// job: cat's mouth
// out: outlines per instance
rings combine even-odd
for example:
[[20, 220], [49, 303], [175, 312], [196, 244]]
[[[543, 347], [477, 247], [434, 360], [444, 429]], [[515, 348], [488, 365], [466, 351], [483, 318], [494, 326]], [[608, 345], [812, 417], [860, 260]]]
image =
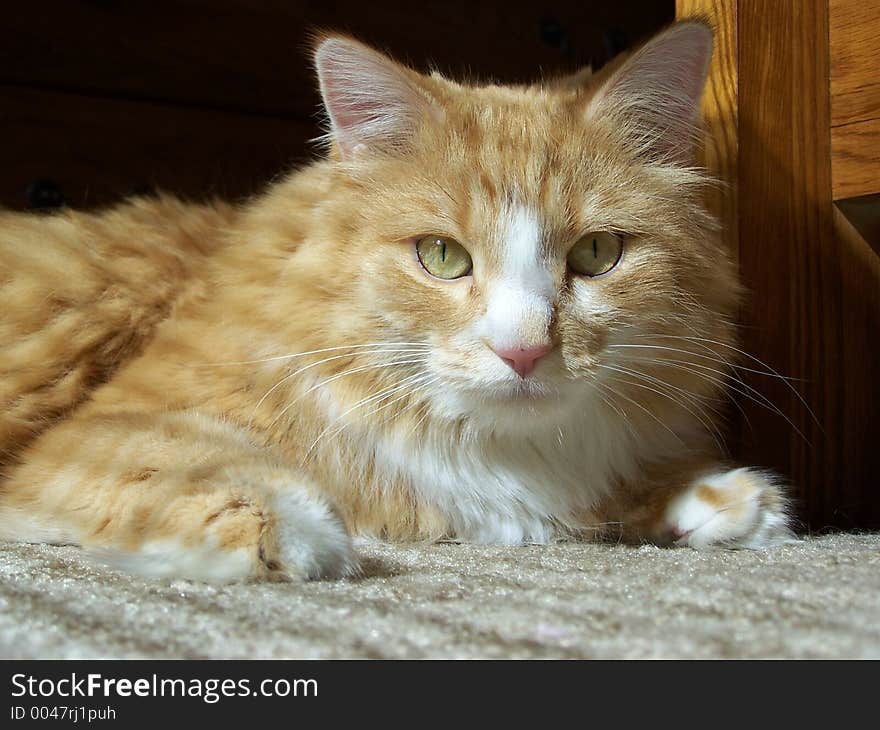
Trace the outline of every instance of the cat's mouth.
[[530, 377], [510, 381], [488, 392], [488, 398], [500, 403], [506, 402], [513, 403], [537, 403], [554, 399], [559, 396], [559, 391], [544, 381]]
[[516, 432], [530, 432], [539, 424], [556, 423], [576, 400], [561, 392], [561, 387], [542, 379], [527, 378], [521, 379], [456, 389], [455, 396], [445, 402], [450, 412], [470, 419], [489, 428], [500, 428]]

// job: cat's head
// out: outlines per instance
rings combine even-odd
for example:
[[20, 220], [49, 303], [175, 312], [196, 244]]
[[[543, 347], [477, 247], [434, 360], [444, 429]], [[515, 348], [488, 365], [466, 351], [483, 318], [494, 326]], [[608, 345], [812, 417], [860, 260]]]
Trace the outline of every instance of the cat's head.
[[[664, 346], [694, 352], [672, 337], [689, 335], [726, 342], [739, 289], [713, 222], [700, 201], [704, 177], [694, 165], [698, 110], [712, 45], [712, 31], [700, 21], [676, 24], [597, 78], [583, 72], [569, 79], [520, 87], [457, 84], [436, 74], [424, 76], [351, 39], [329, 35], [316, 44], [315, 61], [327, 115], [333, 185], [319, 206], [326, 230], [299, 265], [320, 267], [325, 278], [323, 324], [336, 343], [425, 343], [421, 352], [398, 358], [419, 361], [400, 368], [429, 394], [436, 413], [500, 421], [505, 417], [580, 408], [580, 395], [604, 384], [623, 397], [643, 401], [652, 396], [637, 388], [664, 389], [626, 371], [652, 372], [648, 362]], [[679, 368], [669, 380], [705, 394], [714, 385]]]

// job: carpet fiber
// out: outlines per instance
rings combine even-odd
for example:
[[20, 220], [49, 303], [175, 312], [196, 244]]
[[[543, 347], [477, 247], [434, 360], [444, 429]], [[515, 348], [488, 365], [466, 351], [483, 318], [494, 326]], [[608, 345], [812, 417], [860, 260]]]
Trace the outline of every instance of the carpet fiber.
[[0, 544], [0, 658], [165, 657], [169, 658], [244, 657], [510, 657], [615, 658], [662, 657], [880, 657], [880, 535], [840, 535], [815, 538], [766, 552], [670, 550], [644, 546], [566, 544], [509, 548], [446, 544], [412, 547], [362, 546], [366, 575], [358, 580], [304, 584], [258, 584], [218, 587], [187, 582], [149, 582], [90, 564], [73, 548]]

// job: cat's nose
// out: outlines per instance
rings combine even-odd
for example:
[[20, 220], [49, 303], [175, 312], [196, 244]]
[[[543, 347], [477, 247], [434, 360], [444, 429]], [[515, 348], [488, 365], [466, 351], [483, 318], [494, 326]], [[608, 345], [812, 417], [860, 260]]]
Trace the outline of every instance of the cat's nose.
[[552, 348], [550, 344], [539, 345], [526, 347], [508, 347], [492, 348], [495, 353], [518, 374], [523, 378], [527, 377], [534, 369], [539, 359], [548, 353]]

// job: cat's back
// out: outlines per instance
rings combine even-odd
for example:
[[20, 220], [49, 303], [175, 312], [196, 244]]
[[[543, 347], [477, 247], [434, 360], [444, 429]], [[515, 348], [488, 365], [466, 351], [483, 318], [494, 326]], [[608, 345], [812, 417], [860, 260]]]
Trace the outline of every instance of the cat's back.
[[111, 377], [116, 368], [141, 349], [159, 323], [167, 317], [180, 294], [206, 267], [206, 260], [222, 243], [222, 232], [230, 227], [237, 213], [230, 205], [190, 205], [170, 197], [139, 199], [99, 213], [62, 212], [53, 216], [0, 212], [0, 466], [8, 462], [30, 440], [85, 399], [94, 388]]

